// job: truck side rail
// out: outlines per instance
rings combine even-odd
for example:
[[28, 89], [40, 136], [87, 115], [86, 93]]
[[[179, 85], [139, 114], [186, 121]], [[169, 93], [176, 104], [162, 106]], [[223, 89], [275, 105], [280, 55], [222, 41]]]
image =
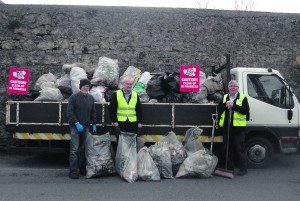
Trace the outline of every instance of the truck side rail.
[[[142, 103], [144, 123], [142, 133], [144, 135], [163, 135], [170, 131], [174, 132], [178, 135], [184, 135], [187, 130], [192, 127], [199, 127], [203, 129], [203, 135], [210, 136], [213, 124], [211, 116], [216, 113], [216, 104], [204, 104], [182, 103]], [[66, 116], [67, 102], [29, 101], [8, 101], [6, 105], [6, 131], [14, 133], [52, 133], [69, 134], [69, 124]], [[109, 103], [96, 103], [97, 117], [96, 123], [99, 134], [104, 133], [108, 131], [112, 131], [112, 123], [109, 117]]]

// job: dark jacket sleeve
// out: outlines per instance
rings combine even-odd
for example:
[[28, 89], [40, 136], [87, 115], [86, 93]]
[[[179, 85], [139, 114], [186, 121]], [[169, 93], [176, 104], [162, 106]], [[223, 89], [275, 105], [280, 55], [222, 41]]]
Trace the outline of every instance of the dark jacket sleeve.
[[141, 103], [139, 97], [137, 97], [136, 113], [137, 117], [137, 123], [143, 123], [142, 108]]
[[217, 109], [218, 116], [220, 119], [221, 114], [227, 109], [226, 105], [226, 101], [224, 104], [223, 101], [224, 96], [223, 95], [221, 102], [218, 104]]
[[71, 96], [69, 99], [67, 107], [67, 116], [69, 124], [74, 126], [77, 121], [78, 121], [76, 117], [74, 112], [75, 110], [74, 96]]
[[92, 106], [91, 115], [90, 113], [91, 117], [90, 115], [91, 123], [92, 125], [96, 124], [96, 112], [94, 100], [93, 96], [91, 96], [92, 102], [91, 100], [92, 104], [91, 102]]
[[117, 122], [117, 106], [118, 106], [116, 93], [112, 94], [110, 101], [109, 108], [109, 112], [110, 118], [112, 122], [112, 123]]

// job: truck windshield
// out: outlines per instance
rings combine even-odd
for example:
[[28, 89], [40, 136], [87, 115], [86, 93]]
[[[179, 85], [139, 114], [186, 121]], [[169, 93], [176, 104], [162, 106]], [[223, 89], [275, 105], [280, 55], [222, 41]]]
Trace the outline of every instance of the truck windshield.
[[289, 109], [294, 107], [294, 104], [291, 93], [286, 86], [278, 76], [274, 75], [265, 75], [249, 74], [247, 77], [247, 82], [248, 92], [249, 96], [259, 100], [278, 107], [282, 108]]

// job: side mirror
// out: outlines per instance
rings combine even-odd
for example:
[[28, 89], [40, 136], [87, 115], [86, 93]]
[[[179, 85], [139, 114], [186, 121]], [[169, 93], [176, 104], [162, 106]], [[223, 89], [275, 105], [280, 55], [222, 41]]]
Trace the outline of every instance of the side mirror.
[[291, 120], [293, 116], [293, 112], [290, 108], [287, 112], [288, 121], [289, 120]]

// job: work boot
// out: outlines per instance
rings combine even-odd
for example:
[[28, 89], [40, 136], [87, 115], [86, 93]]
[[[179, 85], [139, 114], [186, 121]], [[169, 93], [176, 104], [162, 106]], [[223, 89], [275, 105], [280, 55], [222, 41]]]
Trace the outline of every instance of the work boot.
[[78, 174], [73, 172], [74, 173], [70, 173], [69, 176], [71, 179], [79, 179], [79, 175]]
[[238, 176], [243, 176], [247, 174], [247, 169], [240, 169], [237, 173]]

